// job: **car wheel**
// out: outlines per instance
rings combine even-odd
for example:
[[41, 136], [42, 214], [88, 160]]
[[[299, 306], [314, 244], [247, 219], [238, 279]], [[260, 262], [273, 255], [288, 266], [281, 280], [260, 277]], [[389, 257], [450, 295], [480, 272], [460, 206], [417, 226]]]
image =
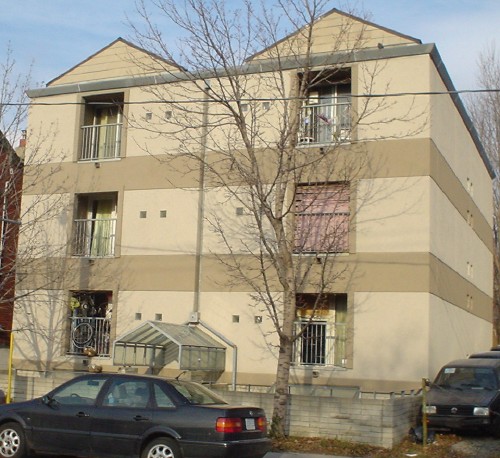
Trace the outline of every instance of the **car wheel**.
[[140, 458], [180, 458], [180, 450], [177, 444], [173, 439], [165, 437], [161, 437], [154, 440], [149, 443], [145, 448]]
[[22, 427], [16, 423], [7, 423], [0, 426], [0, 457], [5, 458], [20, 458], [26, 456], [26, 446], [24, 434]]

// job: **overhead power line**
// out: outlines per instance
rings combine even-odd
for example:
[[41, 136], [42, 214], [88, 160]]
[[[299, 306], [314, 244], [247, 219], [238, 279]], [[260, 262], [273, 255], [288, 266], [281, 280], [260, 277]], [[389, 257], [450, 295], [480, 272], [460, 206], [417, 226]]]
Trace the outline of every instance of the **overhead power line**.
[[[217, 103], [221, 101], [228, 102], [259, 102], [288, 101], [297, 100], [297, 97], [267, 97], [263, 98], [259, 97], [236, 98], [215, 97], [208, 100], [204, 98], [197, 99], [165, 100], [121, 101], [113, 104], [116, 105], [126, 105], [175, 104], [200, 103], [204, 102]], [[471, 94], [478, 93], [500, 93], [500, 89], [473, 89], [446, 91], [441, 91], [403, 92], [379, 94], [375, 93], [363, 94], [348, 94], [352, 98], [378, 98], [393, 97], [416, 96], [449, 95], [457, 95], [469, 93]], [[83, 105], [110, 105], [110, 102], [34, 102], [16, 102], [0, 103], [0, 106], [60, 106]]]

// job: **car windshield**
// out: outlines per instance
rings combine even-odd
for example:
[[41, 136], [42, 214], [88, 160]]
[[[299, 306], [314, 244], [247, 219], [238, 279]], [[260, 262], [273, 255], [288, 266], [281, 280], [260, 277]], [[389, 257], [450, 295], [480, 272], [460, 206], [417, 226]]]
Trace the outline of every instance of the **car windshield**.
[[96, 378], [91, 378], [77, 379], [54, 390], [49, 396], [52, 399], [63, 405], [90, 405], [94, 404], [101, 389], [107, 379], [103, 377]]
[[464, 389], [475, 389], [494, 390], [498, 389], [498, 380], [494, 370], [490, 368], [468, 367], [445, 367], [440, 373], [436, 379], [434, 384], [441, 387], [463, 390]]
[[200, 405], [227, 404], [224, 400], [213, 392], [206, 388], [198, 384], [189, 382], [177, 381], [170, 381], [171, 385], [191, 404]]

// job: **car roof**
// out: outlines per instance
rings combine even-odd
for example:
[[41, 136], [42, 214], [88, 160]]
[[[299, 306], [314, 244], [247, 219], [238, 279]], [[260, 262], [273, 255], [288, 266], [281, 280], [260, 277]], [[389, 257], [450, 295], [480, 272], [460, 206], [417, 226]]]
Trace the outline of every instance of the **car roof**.
[[142, 379], [147, 378], [147, 379], [163, 381], [170, 382], [181, 382], [194, 383], [190, 380], [172, 378], [168, 378], [156, 375], [148, 374], [136, 374], [116, 372], [103, 372], [101, 373], [90, 373], [82, 374], [77, 377], [82, 378], [103, 377], [105, 378], [114, 377], [126, 378], [131, 379]]
[[465, 359], [455, 360], [448, 363], [442, 367], [483, 367], [500, 368], [500, 358], [471, 358], [469, 359]]
[[479, 353], [475, 353], [470, 355], [469, 358], [496, 358], [500, 359], [500, 351], [494, 350], [496, 351], [488, 351]]

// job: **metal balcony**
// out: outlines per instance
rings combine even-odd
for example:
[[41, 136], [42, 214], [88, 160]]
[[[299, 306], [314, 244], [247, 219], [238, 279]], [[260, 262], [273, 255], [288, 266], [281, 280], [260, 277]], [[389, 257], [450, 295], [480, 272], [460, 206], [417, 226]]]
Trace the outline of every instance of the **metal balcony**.
[[116, 219], [78, 219], [74, 221], [74, 229], [73, 256], [90, 257], [110, 257], [114, 256], [115, 235], [116, 227]]
[[298, 142], [298, 146], [349, 142], [351, 137], [351, 101], [340, 102], [326, 104], [322, 103], [305, 105], [301, 108], [300, 119], [300, 128]]
[[68, 354], [79, 355], [85, 354], [85, 349], [91, 349], [95, 350], [97, 356], [110, 356], [110, 338], [111, 320], [107, 318], [93, 317], [69, 317], [70, 323], [70, 340]]
[[95, 161], [115, 159], [120, 157], [122, 126], [121, 122], [116, 124], [90, 125], [82, 127], [82, 145], [79, 157], [79, 161]]

